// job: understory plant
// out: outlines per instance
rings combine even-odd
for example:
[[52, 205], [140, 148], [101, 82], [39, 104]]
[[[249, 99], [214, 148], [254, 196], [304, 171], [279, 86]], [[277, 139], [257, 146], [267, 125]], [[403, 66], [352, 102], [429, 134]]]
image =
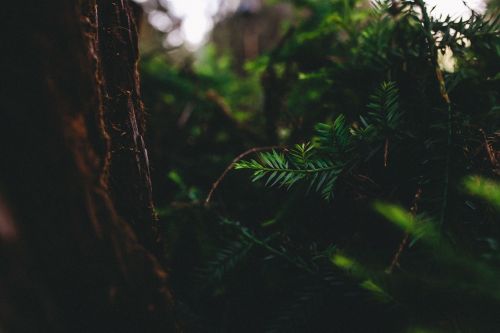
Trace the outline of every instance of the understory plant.
[[[157, 58], [145, 59], [146, 105], [154, 105], [151, 135], [160, 137], [165, 143], [151, 154], [156, 165], [168, 165], [168, 178], [160, 167], [152, 171], [161, 191], [176, 193], [158, 204], [165, 245], [165, 259], [172, 268], [172, 279], [180, 314], [188, 331], [203, 332], [493, 332], [498, 330], [500, 305], [499, 144], [500, 104], [500, 36], [497, 6], [482, 14], [471, 11], [469, 18], [439, 17], [421, 1], [295, 0], [289, 2], [297, 19], [284, 27], [283, 37], [273, 49], [246, 63], [244, 76], [236, 76], [227, 57], [208, 52], [208, 60], [197, 69], [170, 70]], [[151, 97], [152, 86], [160, 86], [170, 93]]]
[[[368, 293], [373, 303], [379, 303], [377, 316], [398, 316], [387, 326], [361, 307], [357, 315], [372, 322], [377, 331], [488, 332], [497, 327], [500, 291], [498, 257], [498, 182], [485, 180], [498, 178], [499, 167], [497, 147], [499, 118], [498, 92], [499, 28], [497, 15], [484, 16], [472, 11], [470, 18], [435, 17], [422, 1], [380, 1], [373, 4], [361, 20], [358, 10], [343, 8], [320, 19], [319, 27], [329, 26], [330, 31], [311, 35], [311, 31], [299, 31], [283, 50], [282, 61], [293, 63], [298, 72], [297, 87], [305, 88], [308, 81], [322, 82], [323, 88], [305, 108], [301, 116], [305, 122], [312, 107], [318, 108], [320, 121], [308, 140], [257, 154], [255, 158], [238, 161], [234, 168], [252, 171], [253, 182], [289, 190], [296, 187], [295, 196], [320, 197], [328, 202], [322, 218], [328, 223], [320, 240], [294, 235], [295, 244], [290, 248], [286, 246], [274, 254], [311, 273], [308, 283], [313, 284], [314, 277], [324, 281], [324, 271], [345, 283], [357, 281], [358, 293], [338, 284], [318, 287], [317, 292], [330, 298], [319, 303], [326, 307], [347, 297], [357, 298], [361, 304]], [[324, 63], [304, 64], [300, 52], [316, 42], [321, 43], [329, 57]], [[332, 323], [326, 331], [362, 331], [363, 324], [334, 323], [336, 316], [331, 314]], [[305, 293], [294, 306], [298, 312], [308, 302], [318, 305], [313, 292]], [[312, 321], [318, 320], [327, 325], [328, 319], [317, 319], [314, 313], [310, 314], [297, 331], [306, 331]], [[290, 231], [286, 221], [282, 219], [276, 233], [288, 235]], [[293, 326], [295, 313], [280, 322]], [[301, 247], [303, 257], [292, 257], [296, 247]], [[380, 216], [391, 222], [395, 228], [384, 226]], [[265, 238], [267, 247], [280, 242]], [[289, 109], [294, 112], [294, 98], [290, 98]], [[326, 35], [335, 41], [324, 46]], [[347, 8], [356, 2], [343, 1]], [[485, 197], [489, 202], [482, 202], [477, 196]], [[288, 195], [282, 189], [278, 195]]]

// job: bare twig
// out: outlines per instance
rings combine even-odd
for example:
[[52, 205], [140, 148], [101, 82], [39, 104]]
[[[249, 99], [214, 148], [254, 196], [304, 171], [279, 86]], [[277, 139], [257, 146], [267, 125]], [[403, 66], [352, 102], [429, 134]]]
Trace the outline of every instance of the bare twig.
[[255, 147], [248, 150], [242, 153], [236, 157], [224, 171], [218, 179], [214, 182], [208, 195], [205, 200], [205, 206], [209, 206], [213, 194], [227, 174], [232, 170], [236, 163], [248, 155], [254, 153], [276, 149], [280, 149], [284, 147], [281, 146], [269, 146], [265, 147]]
[[[395, 267], [400, 265], [399, 264], [399, 260], [402, 254], [408, 243], [410, 234], [406, 232], [395, 254], [389, 267], [386, 271], [389, 274], [391, 274]], [[422, 192], [421, 188], [418, 188], [416, 193], [415, 194], [412, 206], [410, 209], [412, 216], [416, 216], [416, 215], [418, 208], [418, 203], [421, 197]]]
[[498, 168], [498, 160], [496, 159], [496, 155], [483, 129], [479, 129], [479, 130], [483, 136], [484, 142], [485, 147], [489, 158], [491, 163], [494, 168]]
[[387, 136], [385, 140], [384, 151], [384, 167], [387, 167], [388, 165], [389, 146], [389, 139]]

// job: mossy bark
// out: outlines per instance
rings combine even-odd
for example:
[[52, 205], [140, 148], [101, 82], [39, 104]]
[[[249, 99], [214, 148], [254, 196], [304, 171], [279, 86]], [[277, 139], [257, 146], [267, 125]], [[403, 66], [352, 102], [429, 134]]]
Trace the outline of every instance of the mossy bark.
[[2, 31], [8, 31], [4, 39], [2, 69], [0, 129], [0, 330], [10, 332], [175, 332], [171, 296], [167, 284], [167, 275], [156, 258], [155, 224], [147, 153], [144, 142], [144, 113], [141, 100], [137, 68], [137, 34], [132, 12], [127, 2], [118, 0], [85, 0], [77, 1], [55, 0], [45, 2], [32, 0], [23, 2], [7, 2], [2, 11]]

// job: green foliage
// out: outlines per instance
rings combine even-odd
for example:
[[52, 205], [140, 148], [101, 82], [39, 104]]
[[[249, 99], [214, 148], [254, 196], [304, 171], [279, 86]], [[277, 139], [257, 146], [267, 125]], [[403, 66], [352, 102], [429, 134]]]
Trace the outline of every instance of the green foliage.
[[[376, 264], [377, 257], [358, 261], [337, 251], [330, 257], [333, 265], [359, 282], [359, 286], [383, 303], [404, 304], [413, 308], [416, 302], [430, 303], [433, 294], [450, 315], [461, 308], [450, 303], [453, 297], [468, 299], [472, 305], [482, 301], [494, 307], [498, 306], [498, 268], [477, 256], [484, 256], [478, 239], [467, 239], [469, 235], [457, 233], [464, 218], [478, 220], [461, 202], [463, 195], [459, 190], [461, 179], [473, 170], [490, 175], [497, 166], [478, 165], [476, 156], [468, 154], [460, 156], [458, 151], [469, 152], [473, 146], [478, 147], [479, 133], [472, 128], [488, 128], [488, 134], [495, 130], [487, 120], [492, 108], [497, 108], [498, 92], [491, 86], [480, 92], [485, 79], [477, 75], [484, 70], [495, 81], [492, 59], [498, 60], [498, 17], [488, 19], [477, 14], [466, 20], [455, 21], [449, 17], [433, 18], [428, 22], [419, 13], [423, 3], [408, 1], [396, 7], [388, 2], [376, 2], [368, 18], [357, 37], [348, 32], [360, 21], [346, 19], [337, 13], [325, 17], [317, 27], [321, 30], [297, 36], [299, 43], [307, 44], [340, 33], [334, 28], [324, 29], [322, 24], [331, 20], [347, 24], [344, 47], [335, 43], [336, 57], [330, 64], [300, 72], [300, 80], [314, 80], [345, 92], [351, 83], [340, 80], [361, 70], [382, 82], [378, 87], [367, 90], [353, 90], [353, 95], [344, 96], [321, 91], [308, 107], [327, 105], [333, 121], [317, 121], [311, 143], [296, 145], [291, 149], [262, 153], [256, 159], [238, 162], [235, 169], [249, 169], [253, 171], [252, 181], [264, 180], [267, 186], [280, 185], [288, 188], [300, 182], [305, 183], [335, 205], [334, 192], [351, 184], [360, 172], [368, 172], [370, 178], [385, 188], [374, 197], [376, 210], [406, 234], [389, 270]], [[464, 185], [469, 193], [482, 197], [498, 208], [499, 198], [497, 184], [480, 178], [467, 178]], [[410, 185], [424, 193], [424, 198], [416, 197], [412, 212], [408, 212], [399, 205], [385, 204], [375, 199], [403, 200], [406, 194], [398, 188]], [[435, 49], [442, 51], [451, 50], [457, 63], [452, 73], [444, 74], [433, 65], [440, 62]], [[415, 266], [393, 276], [386, 273], [399, 264], [401, 253], [405, 251], [414, 252], [412, 262]], [[461, 94], [487, 93], [490, 102], [476, 109]], [[478, 320], [456, 318], [464, 328], [491, 327]], [[416, 213], [418, 207], [432, 214], [441, 215], [439, 224], [422, 212]], [[432, 317], [427, 311], [416, 307], [410, 315]], [[491, 140], [483, 153], [488, 153], [491, 164], [496, 162], [491, 155]], [[418, 284], [424, 294], [417, 296], [410, 291]], [[447, 92], [452, 100], [447, 109], [443, 102]], [[497, 244], [497, 238], [490, 233], [488, 237], [489, 244]], [[365, 100], [365, 108], [356, 107], [356, 99]], [[460, 248], [466, 244], [475, 248], [471, 253]], [[443, 235], [442, 223], [447, 223], [447, 236]], [[341, 58], [342, 53], [351, 56], [351, 61]], [[433, 326], [439, 330], [449, 331], [449, 327]], [[363, 213], [364, 219], [373, 219], [370, 214]], [[440, 267], [436, 270], [428, 270], [429, 265]], [[496, 257], [489, 252], [488, 258]], [[384, 77], [394, 78], [388, 81]]]
[[414, 216], [397, 205], [376, 202], [374, 205], [375, 210], [378, 212], [391, 222], [416, 239], [423, 239], [426, 241], [435, 243], [438, 236], [438, 232], [433, 223], [420, 216]]
[[368, 121], [363, 121], [363, 124], [367, 127], [372, 126], [379, 130], [381, 134], [389, 135], [394, 132], [400, 127], [403, 114], [400, 112], [399, 103], [399, 94], [395, 82], [384, 82], [370, 98], [371, 100], [367, 107], [373, 111], [367, 113]]
[[266, 178], [266, 185], [272, 186], [276, 185], [281, 186], [285, 186], [289, 188], [300, 180], [306, 180], [309, 185], [309, 189], [313, 188], [322, 194], [325, 199], [330, 199], [334, 193], [332, 192], [335, 181], [342, 170], [342, 166], [335, 164], [334, 162], [316, 157], [312, 151], [314, 148], [309, 144], [304, 144], [300, 145], [296, 145], [290, 154], [292, 158], [288, 159], [281, 153], [274, 151], [267, 153], [263, 153], [259, 155], [259, 161], [255, 160], [238, 162], [235, 167], [237, 169], [249, 169], [254, 170], [253, 181], [257, 181], [262, 178]]
[[240, 239], [236, 241], [232, 241], [226, 246], [219, 249], [218, 250], [214, 258], [209, 260], [206, 264], [201, 273], [200, 280], [202, 283], [211, 282], [218, 282], [236, 267], [247, 255], [252, 248], [254, 243], [244, 239]]
[[496, 182], [478, 177], [468, 177], [464, 182], [466, 189], [472, 194], [480, 197], [488, 201], [498, 209], [500, 209], [500, 185]]
[[[415, 217], [398, 206], [379, 203], [374, 207], [384, 216], [389, 220], [400, 227], [411, 235], [421, 240], [428, 248], [434, 257], [432, 260], [438, 263], [442, 267], [448, 268], [440, 272], [435, 272], [423, 278], [425, 283], [438, 283], [442, 285], [446, 285], [446, 288], [455, 289], [460, 293], [472, 295], [481, 294], [485, 299], [492, 298], [496, 301], [500, 301], [500, 284], [497, 279], [500, 274], [497, 265], [492, 265], [479, 258], [471, 257], [469, 254], [463, 253], [441, 236], [435, 226], [437, 224], [431, 219], [420, 217]], [[446, 276], [450, 271], [454, 272], [454, 277]], [[498, 183], [490, 184], [499, 187]], [[494, 204], [498, 204], [500, 200], [496, 200]], [[484, 182], [486, 181], [477, 179], [476, 181]], [[461, 297], [468, 297], [465, 294]]]
[[322, 123], [316, 124], [316, 144], [319, 150], [324, 152], [334, 157], [340, 158], [352, 152], [354, 140], [351, 134], [350, 128], [347, 123], [346, 119], [343, 115], [339, 115], [331, 125]]
[[258, 160], [242, 161], [235, 164], [235, 169], [249, 169], [254, 171], [252, 178], [254, 182], [264, 178], [269, 186], [285, 186], [289, 188], [300, 181], [308, 182], [309, 190], [313, 189], [318, 192], [327, 200], [332, 200], [335, 182], [344, 169], [358, 163], [366, 147], [372, 146], [376, 149], [382, 140], [396, 136], [400, 127], [402, 115], [400, 111], [398, 99], [399, 97], [397, 88], [394, 82], [384, 82], [370, 98], [371, 102], [366, 106], [370, 110], [365, 117], [359, 116], [364, 127], [356, 129], [349, 125], [345, 116], [340, 114], [332, 124], [322, 123], [316, 124], [316, 135], [312, 143], [297, 144], [286, 155], [275, 151], [261, 153]]
[[[497, 314], [500, 307], [500, 248], [498, 162], [500, 40], [498, 15], [474, 15], [463, 20], [422, 16], [422, 1], [376, 1], [369, 7], [361, 1], [300, 1], [291, 1], [298, 16], [287, 36], [272, 50], [246, 63], [244, 74], [234, 71], [232, 56], [221, 54], [211, 45], [192, 69], [172, 69], [156, 58], [145, 60], [145, 86], [162, 85], [160, 96], [149, 96], [153, 133], [166, 141], [152, 153], [158, 173], [175, 169], [154, 188], [168, 187], [171, 194], [160, 199], [163, 231], [169, 245], [165, 258], [172, 264], [172, 278], [188, 322], [199, 325], [192, 331], [225, 332], [490, 332], [497, 330]], [[235, 162], [235, 169], [251, 172], [252, 182], [245, 182], [244, 171], [224, 174], [209, 208], [200, 206], [201, 198], [234, 158], [251, 147], [278, 147]], [[228, 107], [222, 111], [205, 94], [214, 89]], [[451, 65], [443, 62], [451, 56]]]

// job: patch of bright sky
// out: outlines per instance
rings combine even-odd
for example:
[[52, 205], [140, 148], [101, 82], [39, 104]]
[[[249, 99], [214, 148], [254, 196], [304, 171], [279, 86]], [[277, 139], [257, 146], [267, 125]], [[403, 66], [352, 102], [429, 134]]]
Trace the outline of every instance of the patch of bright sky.
[[187, 43], [193, 46], [200, 45], [204, 40], [208, 32], [212, 29], [213, 25], [212, 17], [218, 12], [219, 0], [162, 0], [161, 3], [170, 10], [173, 15], [183, 20], [181, 27], [181, 32]]
[[[206, 40], [208, 34], [214, 26], [212, 17], [216, 14], [222, 4], [222, 10], [226, 12], [234, 11], [242, 0], [158, 0], [164, 7], [169, 9], [171, 13], [183, 20], [179, 31], [175, 31], [169, 34], [167, 41], [171, 46], [176, 46], [186, 42], [188, 48], [194, 50], [201, 46]], [[462, 0], [425, 0], [429, 9], [435, 6], [432, 15], [436, 16], [443, 15], [449, 15], [454, 18], [458, 18], [462, 17], [466, 18], [470, 16], [470, 11]], [[149, 15], [149, 20], [157, 29], [166, 31], [171, 23], [167, 15], [165, 15], [158, 11], [152, 11]], [[483, 11], [485, 6], [483, 0], [466, 0], [469, 7], [479, 12]], [[149, 0], [135, 0], [135, 2], [144, 3]]]
[[449, 15], [453, 18], [458, 18], [462, 17], [466, 19], [471, 15], [470, 9], [466, 7], [468, 6], [475, 11], [480, 12], [484, 12], [485, 8], [485, 4], [483, 0], [466, 0], [466, 6], [462, 0], [425, 0], [426, 3], [429, 10], [435, 7], [432, 13], [433, 16], [438, 16], [442, 15], [444, 16]]
[[175, 33], [171, 36], [167, 37], [169, 44], [173, 45], [182, 43], [182, 41], [186, 41], [188, 48], [195, 49], [202, 45], [214, 25], [213, 18], [220, 10], [224, 12], [230, 12], [235, 10], [239, 4], [240, 0], [159, 0], [163, 7], [167, 8], [175, 16], [183, 20], [182, 22], [179, 33]]

